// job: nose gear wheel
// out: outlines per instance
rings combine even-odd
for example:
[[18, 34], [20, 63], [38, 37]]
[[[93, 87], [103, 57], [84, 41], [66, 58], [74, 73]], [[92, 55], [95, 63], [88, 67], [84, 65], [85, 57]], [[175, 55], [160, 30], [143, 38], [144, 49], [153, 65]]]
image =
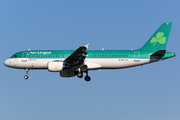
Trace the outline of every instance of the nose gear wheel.
[[28, 76], [29, 69], [25, 69], [26, 71], [26, 76], [25, 74], [24, 79], [26, 79], [26, 81], [29, 77]]

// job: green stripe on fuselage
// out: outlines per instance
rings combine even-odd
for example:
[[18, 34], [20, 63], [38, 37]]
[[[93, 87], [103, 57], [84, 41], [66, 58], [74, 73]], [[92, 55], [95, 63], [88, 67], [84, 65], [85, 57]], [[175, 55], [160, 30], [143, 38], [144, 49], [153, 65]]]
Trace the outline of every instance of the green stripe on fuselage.
[[[151, 51], [135, 50], [87, 50], [87, 59], [90, 58], [134, 58], [145, 59], [149, 59], [151, 54], [155, 53], [153, 52], [155, 51]], [[21, 58], [38, 59], [49, 59], [51, 58], [64, 59], [71, 55], [74, 51], [75, 50], [34, 50], [30, 51], [22, 51], [14, 54], [11, 58]], [[164, 59], [176, 56], [175, 55], [175, 54], [170, 52], [166, 52], [167, 53], [163, 56], [163, 60]]]
[[[141, 58], [149, 58], [149, 54], [154, 53], [152, 52], [144, 51], [128, 50], [87, 50], [87, 57], [85, 58], [134, 58], [135, 56]], [[73, 50], [34, 50], [32, 51], [25, 51], [19, 52], [14, 54], [11, 58], [27, 58], [25, 57], [30, 58], [66, 58], [74, 52]], [[135, 55], [136, 54], [138, 55]]]

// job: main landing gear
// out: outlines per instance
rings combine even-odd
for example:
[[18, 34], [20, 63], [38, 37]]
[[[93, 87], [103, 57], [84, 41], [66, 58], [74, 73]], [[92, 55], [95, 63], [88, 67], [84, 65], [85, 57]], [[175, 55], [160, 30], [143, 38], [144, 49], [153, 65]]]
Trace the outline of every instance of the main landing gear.
[[87, 74], [84, 79], [85, 79], [85, 81], [89, 82], [91, 79]]
[[[89, 82], [91, 79], [88, 75], [88, 71], [85, 71], [86, 75], [84, 78], [85, 81]], [[77, 73], [77, 77], [82, 78], [83, 77], [83, 73], [84, 72], [80, 71]]]
[[28, 75], [29, 69], [25, 69], [26, 71], [26, 76], [25, 74], [24, 79], [28, 80], [26, 79], [28, 79]]
[[78, 72], [77, 75], [77, 77], [82, 78], [83, 76], [83, 72]]

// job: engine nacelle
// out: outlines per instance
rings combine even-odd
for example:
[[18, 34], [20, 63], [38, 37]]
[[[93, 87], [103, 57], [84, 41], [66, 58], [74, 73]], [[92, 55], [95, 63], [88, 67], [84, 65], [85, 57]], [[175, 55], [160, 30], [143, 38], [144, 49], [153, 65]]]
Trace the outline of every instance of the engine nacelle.
[[88, 70], [96, 70], [101, 68], [101, 65], [94, 63], [90, 63], [86, 62], [85, 65], [86, 65]]
[[76, 75], [74, 70], [62, 70], [64, 71], [60, 71], [60, 76], [63, 77], [72, 77]]
[[48, 62], [48, 70], [51, 72], [59, 72], [63, 70], [63, 62]]

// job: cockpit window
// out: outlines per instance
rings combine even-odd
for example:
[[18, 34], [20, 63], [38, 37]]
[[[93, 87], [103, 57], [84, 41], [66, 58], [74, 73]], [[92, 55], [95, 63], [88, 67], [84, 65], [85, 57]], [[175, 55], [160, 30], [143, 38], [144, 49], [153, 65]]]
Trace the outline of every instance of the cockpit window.
[[18, 55], [14, 55], [10, 58], [16, 58], [17, 56]]

